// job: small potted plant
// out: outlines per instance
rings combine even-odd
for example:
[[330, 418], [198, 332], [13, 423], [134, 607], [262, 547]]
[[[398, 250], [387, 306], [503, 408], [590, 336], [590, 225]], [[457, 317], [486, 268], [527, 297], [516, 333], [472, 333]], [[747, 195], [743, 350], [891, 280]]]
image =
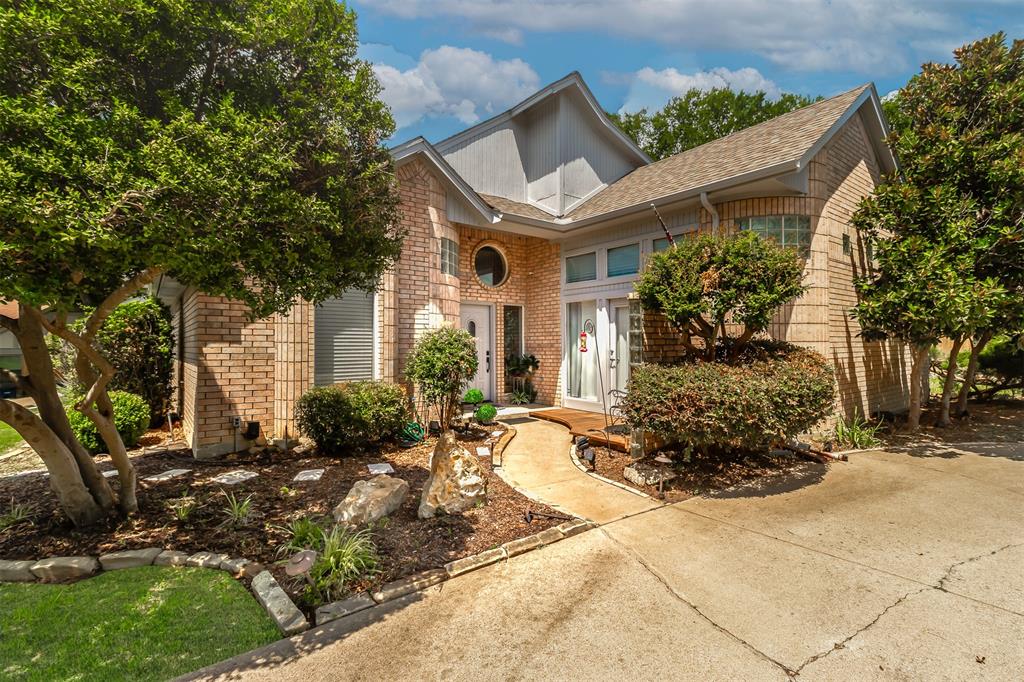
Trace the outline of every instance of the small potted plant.
[[479, 389], [473, 388], [470, 389], [464, 394], [462, 402], [465, 404], [472, 404], [476, 409], [484, 400], [484, 395]]
[[497, 410], [494, 405], [488, 403], [479, 406], [475, 412], [475, 417], [478, 423], [482, 425], [488, 425], [492, 424], [494, 419], [497, 415]]

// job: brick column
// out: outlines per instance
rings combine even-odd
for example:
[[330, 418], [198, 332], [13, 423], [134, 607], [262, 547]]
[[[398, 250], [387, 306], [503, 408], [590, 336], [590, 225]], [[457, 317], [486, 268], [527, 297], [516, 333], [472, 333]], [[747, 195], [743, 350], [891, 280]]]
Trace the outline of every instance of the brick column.
[[313, 383], [314, 315], [313, 306], [305, 302], [300, 302], [286, 315], [279, 315], [274, 318], [275, 354], [274, 363], [273, 435], [278, 438], [298, 436], [299, 432], [295, 422], [295, 403]]

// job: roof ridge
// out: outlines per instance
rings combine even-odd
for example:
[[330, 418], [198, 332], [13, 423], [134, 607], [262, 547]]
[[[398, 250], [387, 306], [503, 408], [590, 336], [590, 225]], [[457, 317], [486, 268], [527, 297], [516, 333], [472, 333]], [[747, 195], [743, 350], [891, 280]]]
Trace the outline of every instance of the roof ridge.
[[855, 92], [859, 94], [873, 85], [869, 82], [830, 97], [819, 100], [753, 125], [732, 132], [726, 135], [676, 153], [653, 162], [650, 166], [655, 166], [674, 158], [729, 139], [735, 136], [779, 121], [783, 119], [808, 110], [813, 107], [818, 107]]

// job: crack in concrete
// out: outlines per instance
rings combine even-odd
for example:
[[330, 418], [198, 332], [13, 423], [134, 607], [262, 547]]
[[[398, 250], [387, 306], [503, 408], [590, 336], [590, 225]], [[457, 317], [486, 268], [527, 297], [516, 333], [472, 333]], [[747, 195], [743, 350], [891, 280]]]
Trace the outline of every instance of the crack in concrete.
[[758, 649], [753, 645], [713, 620], [698, 607], [683, 596], [652, 566], [636, 551], [614, 537], [601, 526], [598, 530], [614, 544], [620, 548], [657, 580], [672, 596], [695, 612], [698, 616], [717, 630], [740, 644], [755, 654], [778, 668], [789, 677], [794, 677], [797, 673], [784, 664]]
[[949, 566], [937, 583], [933, 585], [926, 585], [919, 589], [907, 593], [885, 608], [870, 622], [839, 642], [835, 643], [832, 648], [817, 654], [809, 658], [796, 668], [792, 675], [797, 676], [807, 666], [825, 658], [834, 652], [845, 648], [848, 643], [875, 625], [891, 610], [895, 608], [911, 597], [932, 590], [936, 590], [959, 596], [963, 596], [946, 590], [944, 584], [951, 577], [953, 572], [961, 566], [986, 558], [1015, 547], [1024, 546], [1024, 542], [1015, 544], [1009, 544], [999, 548], [973, 556]]

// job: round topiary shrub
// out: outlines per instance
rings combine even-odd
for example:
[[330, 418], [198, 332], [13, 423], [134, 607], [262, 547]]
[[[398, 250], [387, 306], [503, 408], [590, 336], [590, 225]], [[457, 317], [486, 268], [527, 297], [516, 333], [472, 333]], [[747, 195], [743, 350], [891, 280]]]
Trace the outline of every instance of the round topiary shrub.
[[482, 391], [476, 388], [472, 388], [467, 391], [466, 392], [462, 399], [462, 403], [477, 405], [484, 401], [484, 396]]
[[[150, 423], [150, 409], [145, 399], [138, 395], [122, 391], [111, 391], [109, 395], [114, 411], [114, 423], [126, 447], [130, 448], [136, 445]], [[106, 445], [92, 421], [73, 407], [68, 407], [67, 413], [70, 424], [76, 438], [92, 455], [108, 450]]]
[[693, 361], [671, 366], [644, 364], [635, 369], [621, 407], [631, 427], [642, 429], [668, 442], [690, 445], [701, 451], [727, 455], [730, 451], [761, 450], [807, 431], [832, 412], [835, 395], [835, 383], [832, 369], [821, 355], [806, 349], [779, 342], [752, 342], [735, 364]]
[[488, 404], [483, 404], [478, 407], [475, 413], [475, 417], [478, 422], [482, 424], [488, 424], [492, 422], [497, 415], [497, 409], [494, 405]]
[[409, 421], [408, 399], [405, 391], [400, 385], [373, 381], [360, 381], [310, 389], [298, 401], [296, 407], [297, 424], [302, 434], [311, 439], [321, 452], [340, 455], [397, 437]]

